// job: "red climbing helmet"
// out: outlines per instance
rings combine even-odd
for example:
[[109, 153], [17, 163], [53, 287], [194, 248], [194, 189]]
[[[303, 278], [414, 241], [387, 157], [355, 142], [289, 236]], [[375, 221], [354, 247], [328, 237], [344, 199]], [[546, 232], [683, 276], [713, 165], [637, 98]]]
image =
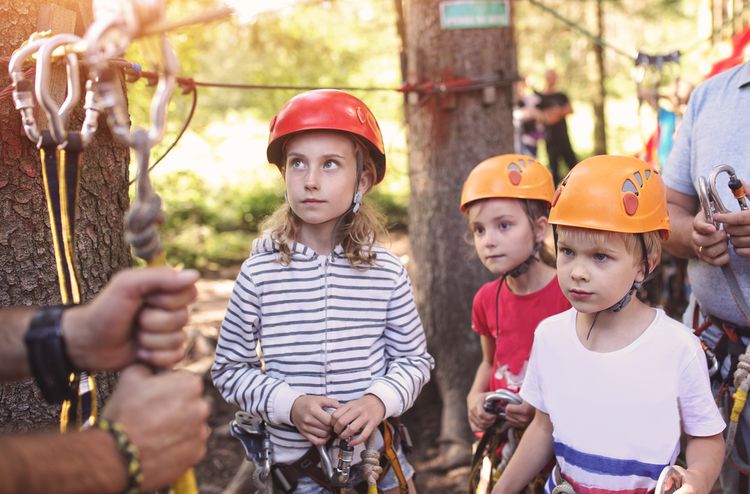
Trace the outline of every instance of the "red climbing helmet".
[[385, 174], [386, 162], [382, 133], [372, 112], [361, 100], [343, 91], [331, 89], [320, 89], [302, 93], [289, 100], [281, 109], [271, 122], [267, 154], [268, 161], [281, 169], [284, 165], [283, 144], [291, 136], [299, 132], [314, 130], [334, 130], [348, 132], [363, 139], [367, 145], [376, 168], [375, 183], [381, 182]]
[[549, 224], [625, 233], [644, 233], [658, 230], [663, 239], [668, 238], [670, 230], [666, 199], [666, 190], [662, 178], [650, 164], [633, 157], [601, 155], [585, 159], [572, 169], [555, 192], [549, 219]]

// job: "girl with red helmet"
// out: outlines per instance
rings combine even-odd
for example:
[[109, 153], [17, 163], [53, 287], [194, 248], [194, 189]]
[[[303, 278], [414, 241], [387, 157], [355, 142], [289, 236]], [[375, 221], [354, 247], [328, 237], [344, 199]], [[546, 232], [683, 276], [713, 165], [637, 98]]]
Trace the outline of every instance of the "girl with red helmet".
[[[223, 322], [212, 372], [214, 383], [225, 399], [265, 421], [273, 447], [275, 476], [285, 476], [286, 492], [307, 493], [325, 492], [332, 486], [319, 482], [317, 472], [305, 470], [311, 453], [317, 458], [317, 447], [330, 447], [335, 436], [354, 447], [353, 463], [357, 463], [366, 442], [383, 420], [400, 415], [412, 405], [426, 381], [435, 362], [427, 352], [424, 332], [414, 302], [409, 278], [398, 257], [376, 243], [384, 229], [381, 217], [363, 200], [366, 193], [384, 177], [386, 162], [381, 132], [373, 114], [361, 100], [340, 90], [319, 90], [303, 93], [289, 100], [271, 122], [267, 158], [281, 170], [286, 184], [286, 202], [264, 224], [265, 230], [242, 267]], [[397, 466], [392, 464], [379, 483], [381, 490], [396, 492], [401, 484], [409, 481], [414, 472], [399, 448]], [[356, 484], [357, 467], [351, 473]]]

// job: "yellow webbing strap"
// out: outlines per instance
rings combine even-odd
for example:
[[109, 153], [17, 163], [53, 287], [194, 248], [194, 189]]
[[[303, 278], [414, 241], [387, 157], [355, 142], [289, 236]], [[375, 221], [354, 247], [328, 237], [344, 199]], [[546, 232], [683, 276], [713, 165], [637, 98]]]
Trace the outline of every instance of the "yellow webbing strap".
[[[39, 146], [43, 182], [53, 244], [59, 288], [63, 304], [76, 304], [81, 302], [79, 278], [76, 265], [74, 238], [80, 168], [80, 158], [83, 146], [79, 133], [73, 132], [69, 133], [66, 145], [58, 151], [58, 146], [48, 131], [43, 131]], [[79, 428], [86, 422], [93, 424], [97, 414], [96, 404], [95, 381], [88, 373], [83, 372], [79, 375], [70, 376], [78, 398], [75, 402], [65, 401], [61, 407], [60, 432], [67, 432], [69, 423], [75, 423]]]
[[397, 455], [396, 447], [394, 443], [395, 437], [393, 427], [387, 419], [383, 424], [384, 453], [391, 466], [392, 470], [398, 481], [400, 494], [408, 494], [408, 483], [403, 472], [400, 462]]

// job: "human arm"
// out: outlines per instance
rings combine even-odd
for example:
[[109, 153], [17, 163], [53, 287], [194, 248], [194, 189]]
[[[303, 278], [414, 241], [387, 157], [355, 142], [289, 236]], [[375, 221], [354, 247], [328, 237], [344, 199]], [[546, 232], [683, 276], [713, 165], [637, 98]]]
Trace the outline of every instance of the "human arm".
[[687, 470], [679, 466], [674, 466], [681, 474], [683, 478], [682, 486], [674, 494], [706, 494], [710, 493], [720, 473], [724, 456], [724, 441], [722, 433], [706, 437], [687, 436], [686, 456]]
[[[143, 476], [143, 491], [153, 491], [175, 480], [204, 455], [208, 429], [206, 422], [209, 411], [208, 405], [202, 398], [202, 384], [199, 377], [185, 372], [166, 373], [154, 375], [145, 366], [132, 366], [122, 372], [118, 385], [102, 413], [103, 417], [121, 424], [132, 443], [138, 448]], [[125, 490], [127, 481], [126, 464], [112, 436], [103, 430], [90, 429], [64, 435], [49, 433], [39, 433], [22, 436], [8, 436], [0, 438], [0, 493], [46, 494], [52, 492], [60, 494], [116, 494]]]
[[524, 433], [519, 444], [508, 465], [492, 490], [492, 494], [515, 494], [523, 491], [535, 475], [543, 469], [553, 455], [553, 448], [552, 435], [553, 427], [549, 415], [537, 409], [531, 423]]
[[[195, 299], [198, 273], [192, 270], [174, 271], [168, 268], [154, 268], [118, 272], [102, 291], [91, 302], [64, 310], [61, 323], [62, 336], [71, 362], [75, 368], [93, 371], [118, 370], [138, 359], [158, 367], [170, 367], [184, 357], [185, 334], [181, 331], [188, 318], [187, 306]], [[0, 381], [10, 381], [29, 377], [30, 371], [24, 337], [36, 309], [29, 307], [3, 309], [0, 337]]]
[[412, 406], [425, 383], [429, 381], [431, 370], [434, 366], [434, 358], [427, 352], [425, 335], [414, 301], [410, 282], [405, 269], [401, 266], [388, 302], [383, 338], [384, 342], [385, 374], [375, 378], [364, 394], [371, 394], [377, 397], [385, 407], [384, 418], [400, 415]]
[[483, 431], [490, 427], [495, 421], [495, 415], [486, 412], [483, 407], [485, 397], [489, 392], [495, 347], [495, 339], [489, 336], [481, 334], [480, 341], [482, 352], [482, 360], [477, 368], [473, 382], [467, 398], [467, 403], [468, 417], [472, 431]]
[[46, 494], [52, 492], [60, 494], [116, 494], [125, 490], [127, 479], [123, 458], [110, 434], [101, 430], [89, 430], [65, 435], [51, 433], [39, 433], [22, 436], [5, 436], [0, 438], [0, 494]]
[[265, 374], [262, 369], [260, 356], [257, 351], [261, 322], [261, 301], [258, 288], [253, 281], [245, 262], [236, 280], [221, 327], [211, 374], [215, 387], [227, 402], [237, 405], [243, 410], [257, 416], [270, 423], [292, 425], [291, 411], [294, 403], [303, 393], [296, 391], [283, 381]]
[[698, 197], [683, 193], [671, 188], [667, 187], [667, 203], [672, 231], [668, 240], [663, 241], [664, 248], [673, 255], [684, 258], [697, 257], [701, 260], [715, 266], [720, 266], [729, 262], [729, 256], [727, 248], [727, 236], [725, 230], [717, 230], [715, 226], [705, 220], [705, 216], [699, 205]]

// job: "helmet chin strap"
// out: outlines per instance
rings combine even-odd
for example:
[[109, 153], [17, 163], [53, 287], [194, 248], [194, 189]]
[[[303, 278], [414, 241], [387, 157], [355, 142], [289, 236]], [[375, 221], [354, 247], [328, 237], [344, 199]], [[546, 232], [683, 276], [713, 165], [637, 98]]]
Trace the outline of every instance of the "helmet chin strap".
[[638, 234], [642, 250], [643, 262], [646, 269], [646, 275], [643, 281], [640, 282], [634, 281], [630, 289], [621, 299], [606, 310], [613, 312], [618, 312], [624, 308], [629, 303], [632, 298], [632, 295], [640, 289], [650, 275], [649, 265], [647, 251], [643, 234]]
[[615, 313], [621, 311], [632, 299], [633, 294], [637, 292], [648, 279], [652, 273], [650, 272], [646, 245], [643, 234], [638, 234], [642, 250], [643, 260], [647, 273], [643, 281], [640, 282], [634, 281], [631, 287], [625, 295], [617, 302], [608, 308], [596, 313], [587, 334], [587, 340], [588, 340], [592, 331], [598, 315], [602, 312], [607, 311]]
[[[516, 278], [529, 271], [531, 263], [539, 261], [537, 255], [542, 246], [542, 243], [537, 241], [534, 244], [531, 252], [527, 259], [514, 268], [505, 273], [505, 276], [509, 276]], [[533, 234], [535, 234], [535, 226], [528, 199], [524, 200], [527, 216]]]
[[538, 262], [537, 254], [541, 248], [541, 242], [536, 242], [533, 247], [531, 253], [527, 259], [517, 266], [504, 274], [516, 278], [527, 272], [533, 262]]

